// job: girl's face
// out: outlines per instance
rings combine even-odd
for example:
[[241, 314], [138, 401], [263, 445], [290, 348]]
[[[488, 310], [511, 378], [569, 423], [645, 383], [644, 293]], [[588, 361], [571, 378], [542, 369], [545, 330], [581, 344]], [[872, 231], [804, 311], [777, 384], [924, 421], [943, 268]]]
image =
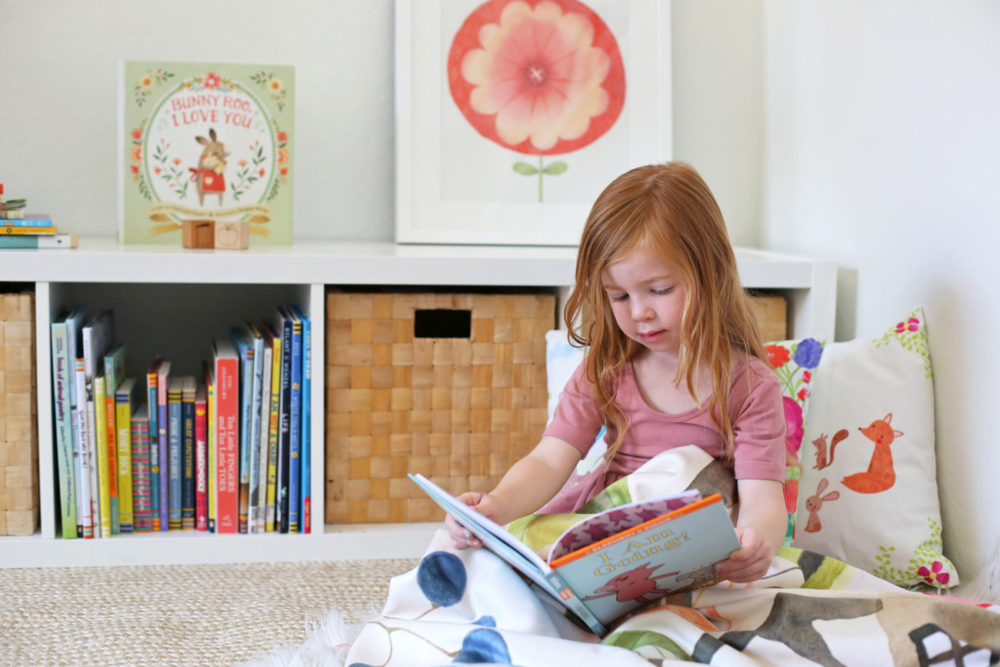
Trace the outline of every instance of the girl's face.
[[602, 285], [609, 299], [616, 322], [625, 335], [652, 351], [677, 355], [680, 349], [681, 329], [685, 299], [685, 291], [681, 281], [681, 272], [673, 265], [663, 260], [645, 244], [641, 244], [623, 259], [607, 267], [602, 273]]

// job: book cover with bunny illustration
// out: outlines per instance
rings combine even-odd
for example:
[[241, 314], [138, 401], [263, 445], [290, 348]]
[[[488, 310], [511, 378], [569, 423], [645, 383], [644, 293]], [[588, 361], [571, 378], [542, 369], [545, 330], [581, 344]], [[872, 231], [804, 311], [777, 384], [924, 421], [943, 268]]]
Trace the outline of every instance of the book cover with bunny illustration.
[[181, 245], [185, 219], [248, 225], [251, 246], [291, 244], [294, 116], [294, 70], [291, 66], [236, 64], [126, 61], [122, 63], [120, 133], [120, 242], [128, 244], [156, 244]]

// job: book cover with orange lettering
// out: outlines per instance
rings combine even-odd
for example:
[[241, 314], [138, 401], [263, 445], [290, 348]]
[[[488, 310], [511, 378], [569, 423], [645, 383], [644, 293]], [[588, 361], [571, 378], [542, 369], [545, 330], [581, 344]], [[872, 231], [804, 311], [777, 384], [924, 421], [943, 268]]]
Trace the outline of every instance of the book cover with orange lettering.
[[294, 116], [294, 67], [281, 65], [124, 61], [121, 66], [119, 145], [120, 149], [120, 242], [128, 244], [158, 244], [181, 245], [184, 221], [245, 222], [249, 226], [251, 246], [291, 244]]
[[473, 534], [488, 548], [530, 580], [536, 588], [561, 605], [594, 633], [603, 636], [614, 621], [643, 605], [669, 594], [716, 583], [713, 565], [727, 558], [740, 544], [721, 496], [717, 493], [703, 499], [697, 489], [608, 509], [593, 515], [583, 515], [556, 540], [544, 558], [504, 528], [471, 509], [423, 476], [410, 474], [411, 478], [440, 506]]

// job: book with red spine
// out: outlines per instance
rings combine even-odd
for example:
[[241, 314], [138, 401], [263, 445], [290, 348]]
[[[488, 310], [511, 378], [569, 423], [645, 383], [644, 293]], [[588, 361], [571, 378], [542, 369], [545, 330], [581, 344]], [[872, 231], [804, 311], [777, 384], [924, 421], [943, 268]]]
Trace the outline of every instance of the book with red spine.
[[239, 358], [234, 345], [228, 337], [220, 337], [213, 340], [213, 361], [215, 373], [216, 399], [215, 429], [217, 476], [217, 511], [216, 532], [221, 533], [238, 533], [239, 481], [238, 475], [239, 461]]

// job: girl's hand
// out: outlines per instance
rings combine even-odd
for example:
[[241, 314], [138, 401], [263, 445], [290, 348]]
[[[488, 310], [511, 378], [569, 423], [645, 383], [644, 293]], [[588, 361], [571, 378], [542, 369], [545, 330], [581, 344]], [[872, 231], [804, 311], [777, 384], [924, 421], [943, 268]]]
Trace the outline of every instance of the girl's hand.
[[735, 583], [748, 583], [758, 580], [765, 575], [775, 553], [775, 549], [761, 532], [751, 527], [738, 527], [737, 533], [742, 546], [736, 551], [732, 553], [729, 559], [718, 564], [715, 569], [717, 575]]
[[[482, 547], [481, 541], [457, 521], [450, 514], [445, 517], [445, 524], [455, 549], [463, 549], [468, 546]], [[457, 499], [488, 518], [493, 518], [496, 514], [493, 502], [489, 495], [478, 492], [468, 492], [457, 496]]]

